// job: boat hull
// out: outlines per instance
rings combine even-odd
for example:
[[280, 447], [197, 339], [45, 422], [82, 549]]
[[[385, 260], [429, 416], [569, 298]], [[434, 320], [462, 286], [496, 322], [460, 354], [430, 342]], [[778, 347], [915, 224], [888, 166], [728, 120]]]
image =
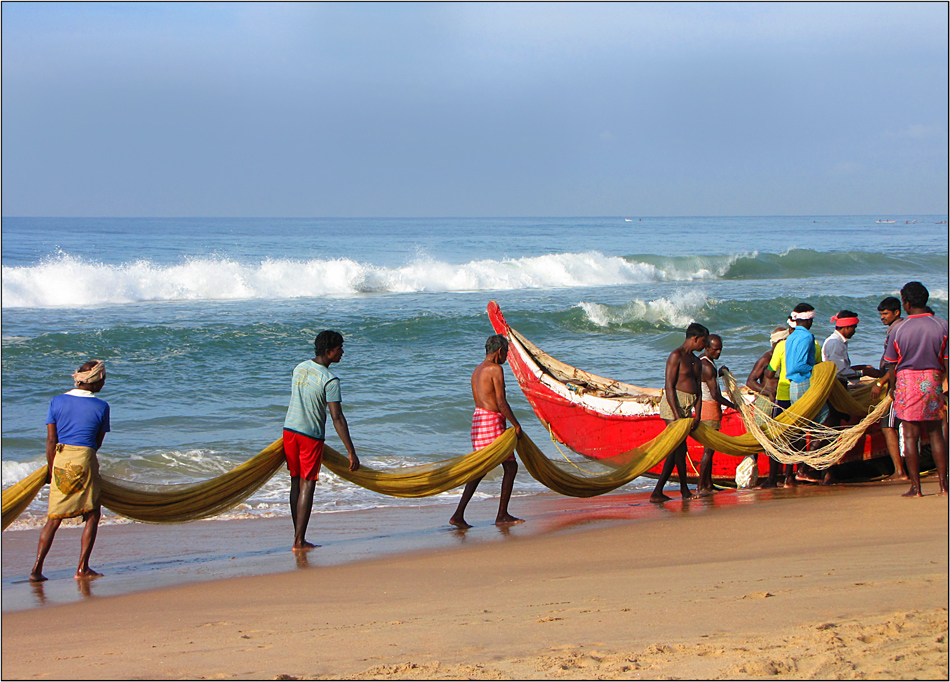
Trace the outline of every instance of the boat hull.
[[[508, 362], [524, 394], [536, 415], [554, 440], [577, 453], [593, 459], [611, 459], [619, 464], [623, 463], [623, 454], [659, 435], [667, 424], [656, 414], [621, 414], [619, 409], [611, 409], [609, 401], [601, 400], [594, 406], [561, 388], [560, 384], [544, 374], [525, 349], [513, 335], [499, 307], [493, 301], [488, 308], [489, 317], [496, 332], [509, 338], [510, 346]], [[894, 472], [879, 425], [874, 425], [865, 434], [856, 446], [845, 455], [837, 466], [840, 472], [855, 471], [857, 478], [868, 478]], [[738, 457], [717, 453], [713, 459], [713, 481], [720, 485], [735, 485], [736, 468], [742, 459]], [[704, 447], [692, 438], [687, 438], [687, 480], [696, 480]], [[746, 432], [739, 413], [729, 407], [723, 410], [721, 432], [734, 437]], [[763, 454], [757, 458], [759, 477], [768, 475], [769, 458]], [[648, 471], [647, 476], [658, 477], [662, 468], [662, 463]]]

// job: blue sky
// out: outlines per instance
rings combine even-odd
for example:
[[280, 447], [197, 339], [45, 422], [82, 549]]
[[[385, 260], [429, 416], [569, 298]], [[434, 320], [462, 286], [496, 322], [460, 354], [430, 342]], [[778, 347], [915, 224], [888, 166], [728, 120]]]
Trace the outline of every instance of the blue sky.
[[460, 216], [892, 214], [948, 212], [948, 7], [947, 3], [473, 4], [226, 4], [4, 3], [2, 7], [2, 210], [8, 216]]

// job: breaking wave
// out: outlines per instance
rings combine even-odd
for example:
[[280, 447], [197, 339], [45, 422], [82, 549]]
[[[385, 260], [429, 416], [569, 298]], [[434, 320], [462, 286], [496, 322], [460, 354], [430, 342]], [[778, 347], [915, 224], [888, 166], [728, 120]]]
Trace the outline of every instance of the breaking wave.
[[797, 249], [780, 254], [760, 253], [672, 257], [649, 255], [607, 256], [599, 252], [566, 253], [498, 260], [488, 259], [456, 264], [422, 257], [400, 267], [379, 266], [346, 258], [299, 260], [272, 257], [253, 264], [222, 257], [195, 258], [176, 264], [160, 264], [144, 259], [116, 265], [97, 263], [63, 253], [32, 266], [3, 266], [2, 271], [2, 295], [4, 308], [57, 308], [111, 305], [155, 301], [179, 301], [279, 299], [383, 293], [458, 292], [616, 286], [640, 283], [798, 278], [848, 274], [889, 273], [922, 277], [927, 272], [946, 272], [948, 259], [944, 254], [886, 254], [852, 251], [831, 253]]

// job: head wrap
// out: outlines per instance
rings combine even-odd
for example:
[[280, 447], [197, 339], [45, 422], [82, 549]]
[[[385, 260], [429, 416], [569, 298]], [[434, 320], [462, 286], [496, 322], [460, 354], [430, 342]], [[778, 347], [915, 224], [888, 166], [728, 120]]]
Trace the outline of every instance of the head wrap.
[[789, 316], [789, 327], [797, 327], [797, 320], [809, 320], [814, 318], [815, 312], [814, 310], [804, 312], [800, 312], [792, 311]]
[[95, 365], [87, 371], [78, 371], [73, 374], [74, 383], [77, 387], [81, 384], [88, 384], [96, 382], [105, 377], [105, 369], [104, 362], [95, 359]]
[[842, 327], [855, 326], [859, 323], [858, 317], [845, 317], [841, 318], [836, 315], [829, 320], [836, 325], [835, 326], [839, 328]]
[[788, 337], [791, 332], [787, 329], [777, 331], [773, 332], [770, 336], [770, 343], [774, 345], [776, 343]]

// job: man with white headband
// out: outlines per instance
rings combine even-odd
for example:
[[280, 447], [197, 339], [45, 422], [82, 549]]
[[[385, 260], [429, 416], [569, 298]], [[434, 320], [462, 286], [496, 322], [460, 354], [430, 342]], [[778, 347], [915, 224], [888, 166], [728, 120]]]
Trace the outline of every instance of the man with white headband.
[[[789, 381], [789, 395], [792, 403], [801, 398], [810, 387], [810, 381], [816, 358], [813, 350], [816, 344], [814, 336], [810, 330], [814, 320], [815, 312], [814, 307], [806, 303], [796, 305], [789, 317], [789, 326], [795, 327], [785, 342], [786, 364], [786, 374]], [[823, 423], [830, 417], [827, 402], [813, 418], [814, 422]], [[830, 474], [826, 474], [824, 483], [830, 482]]]
[[79, 567], [74, 577], [79, 580], [101, 575], [89, 567], [89, 560], [96, 538], [98, 523], [101, 515], [99, 466], [97, 452], [110, 428], [110, 409], [108, 403], [94, 396], [104, 387], [106, 376], [104, 362], [94, 359], [83, 364], [73, 375], [75, 389], [53, 398], [48, 409], [46, 454], [48, 469], [46, 482], [50, 487], [47, 521], [40, 535], [36, 562], [30, 575], [30, 581], [39, 582], [47, 580], [42, 572], [44, 561], [49, 551], [55, 535], [63, 519], [83, 516], [85, 527], [82, 535]]

